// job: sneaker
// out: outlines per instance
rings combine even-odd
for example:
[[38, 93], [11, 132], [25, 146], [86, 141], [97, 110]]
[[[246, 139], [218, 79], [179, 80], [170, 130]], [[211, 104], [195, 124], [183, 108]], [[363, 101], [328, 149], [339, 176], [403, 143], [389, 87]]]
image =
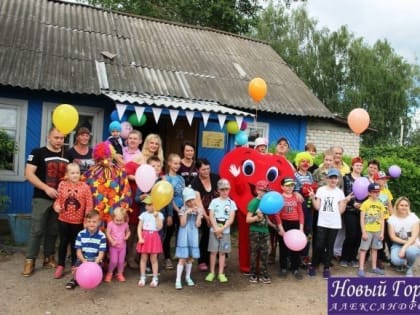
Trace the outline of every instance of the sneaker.
[[194, 281], [190, 278], [186, 278], [185, 280], [187, 284], [187, 286], [191, 286], [189, 287], [195, 286], [195, 285]]
[[141, 277], [139, 280], [138, 285], [140, 287], [144, 287], [146, 284], [146, 279], [145, 277]]
[[105, 275], [104, 280], [104, 282], [108, 283], [111, 282], [113, 275], [113, 274], [109, 272]]
[[353, 260], [349, 262], [349, 266], [356, 268], [360, 267], [359, 266], [359, 262], [355, 260]]
[[272, 282], [270, 277], [268, 276], [263, 276], [261, 279], [261, 281], [265, 284], [271, 284], [271, 282]]
[[176, 281], [175, 284], [175, 289], [179, 290], [182, 289], [182, 285], [181, 281]]
[[340, 262], [340, 266], [343, 267], [349, 267], [350, 265], [350, 263], [349, 262], [345, 260], [341, 260]]
[[125, 282], [126, 280], [123, 274], [121, 273], [117, 273], [116, 276], [117, 281], [121, 282]]
[[368, 272], [380, 275], [385, 275], [385, 273], [383, 269], [378, 268], [374, 268], [372, 269]]
[[168, 270], [172, 270], [174, 268], [172, 263], [171, 258], [170, 260], [169, 258], [165, 260], [165, 269]]
[[281, 269], [278, 275], [280, 278], [286, 278], [287, 276], [287, 269]]
[[33, 259], [26, 259], [25, 262], [24, 269], [22, 274], [24, 275], [22, 276], [28, 277], [32, 275], [34, 271], [35, 264], [35, 260]]
[[149, 286], [152, 288], [156, 288], [158, 286], [159, 282], [157, 277], [154, 277], [151, 282]]
[[330, 278], [331, 275], [330, 270], [329, 268], [324, 268], [323, 273], [323, 278], [326, 279]]
[[210, 272], [207, 276], [206, 275], [205, 281], [212, 282], [215, 278], [215, 274]]
[[200, 263], [199, 266], [199, 270], [203, 272], [207, 271], [208, 269], [208, 267], [206, 263]]
[[412, 266], [408, 268], [406, 272], [406, 276], [409, 277], [413, 277], [413, 267]]
[[364, 270], [360, 269], [358, 269], [358, 270], [357, 274], [359, 278], [360, 277], [364, 278], [365, 277], [365, 273]]
[[253, 275], [250, 275], [249, 278], [249, 282], [252, 283], [258, 283], [258, 279], [257, 276]]
[[293, 274], [296, 280], [301, 280], [303, 279], [303, 275], [297, 270], [295, 270], [294, 269]]
[[54, 277], [55, 279], [59, 279], [63, 277], [64, 273], [64, 266], [58, 265], [55, 271]]
[[228, 282], [228, 280], [226, 276], [224, 275], [226, 274], [219, 274], [218, 277], [218, 279], [220, 283], [224, 283]]
[[316, 275], [316, 268], [314, 266], [310, 266], [308, 271], [308, 275], [311, 277], [317, 276]]

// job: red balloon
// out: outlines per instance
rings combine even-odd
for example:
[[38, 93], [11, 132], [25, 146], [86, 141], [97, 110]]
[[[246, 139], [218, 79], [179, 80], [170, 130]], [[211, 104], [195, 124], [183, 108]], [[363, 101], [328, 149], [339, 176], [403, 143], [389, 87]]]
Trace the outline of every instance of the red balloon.
[[258, 102], [262, 100], [266, 95], [267, 91], [267, 86], [265, 81], [261, 78], [258, 77], [251, 80], [248, 86], [248, 92], [251, 98], [256, 102]]
[[368, 112], [365, 110], [361, 108], [354, 108], [349, 114], [347, 118], [348, 124], [352, 131], [358, 135], [359, 135], [363, 132], [368, 128], [370, 122], [370, 118]]

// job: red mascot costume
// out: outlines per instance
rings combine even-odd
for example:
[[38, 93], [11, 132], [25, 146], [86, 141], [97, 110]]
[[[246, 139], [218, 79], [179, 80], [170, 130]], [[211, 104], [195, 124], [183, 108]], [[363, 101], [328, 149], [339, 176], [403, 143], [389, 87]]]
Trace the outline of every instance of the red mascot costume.
[[230, 197], [234, 200], [238, 207], [237, 217], [239, 237], [238, 243], [239, 255], [239, 263], [240, 271], [244, 273], [248, 273], [250, 268], [249, 255], [249, 226], [246, 222], [247, 209], [248, 205], [252, 198], [256, 197], [255, 192], [255, 184], [260, 180], [265, 180], [270, 183], [271, 189], [279, 191], [281, 180], [285, 177], [294, 177], [294, 172], [289, 163], [284, 157], [280, 156], [260, 153], [253, 149], [240, 147], [236, 148], [225, 155], [221, 162], [219, 172], [220, 176], [229, 180], [231, 187]]

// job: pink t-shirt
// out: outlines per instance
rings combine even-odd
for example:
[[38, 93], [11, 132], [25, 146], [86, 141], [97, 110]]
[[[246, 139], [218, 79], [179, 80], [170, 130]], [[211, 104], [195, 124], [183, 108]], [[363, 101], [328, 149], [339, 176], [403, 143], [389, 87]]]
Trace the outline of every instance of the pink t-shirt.
[[126, 242], [125, 238], [126, 232], [129, 229], [127, 221], [122, 224], [116, 224], [112, 221], [110, 221], [107, 227], [107, 231], [112, 238], [116, 241], [116, 245], [114, 247], [120, 248], [126, 246]]

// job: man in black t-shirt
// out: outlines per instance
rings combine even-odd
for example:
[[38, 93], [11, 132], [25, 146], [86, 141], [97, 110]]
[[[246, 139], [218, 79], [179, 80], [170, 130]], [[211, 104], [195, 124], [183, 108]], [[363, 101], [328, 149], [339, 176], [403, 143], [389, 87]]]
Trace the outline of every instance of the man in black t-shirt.
[[25, 172], [26, 179], [34, 186], [34, 190], [32, 204], [32, 215], [31, 232], [26, 257], [23, 274], [25, 276], [31, 276], [35, 266], [35, 260], [39, 253], [41, 242], [43, 239], [44, 261], [43, 265], [46, 267], [56, 267], [55, 256], [55, 246], [58, 227], [57, 214], [52, 207], [54, 201], [57, 196], [57, 188], [60, 180], [64, 177], [68, 160], [63, 157], [63, 153], [64, 135], [53, 126], [48, 133], [48, 141], [47, 146], [33, 150], [28, 157]]

